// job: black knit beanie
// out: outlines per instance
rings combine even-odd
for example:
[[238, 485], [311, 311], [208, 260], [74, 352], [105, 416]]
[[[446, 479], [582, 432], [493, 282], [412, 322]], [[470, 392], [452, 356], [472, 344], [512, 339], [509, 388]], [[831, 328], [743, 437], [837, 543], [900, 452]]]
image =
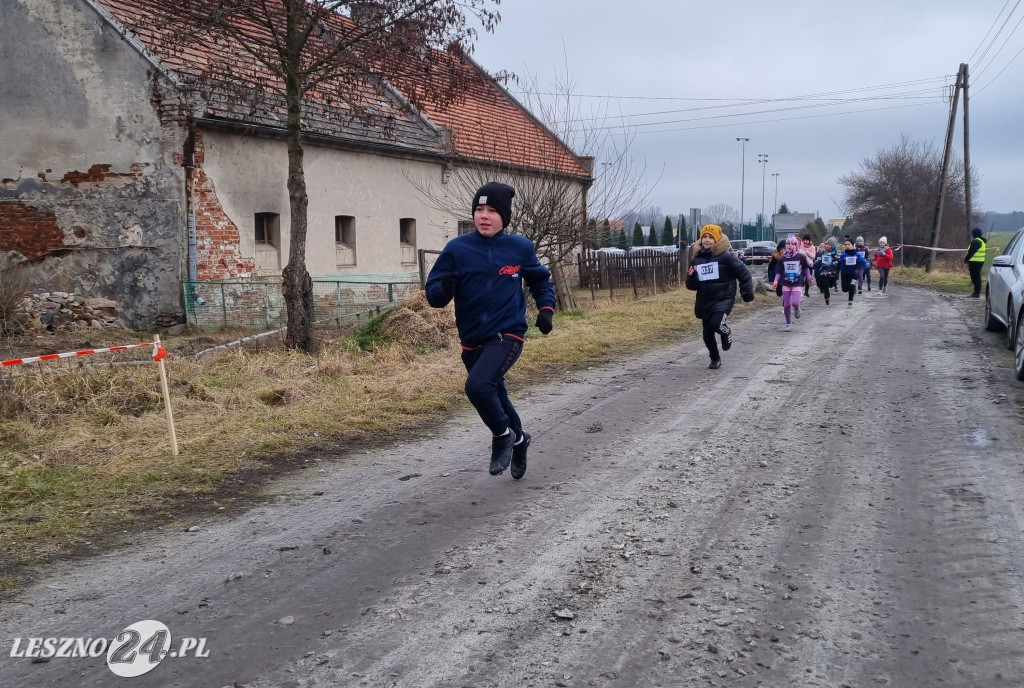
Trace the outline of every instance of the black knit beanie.
[[983, 233], [981, 229], [976, 227], [977, 228], [972, 229], [971, 235], [975, 238], [979, 238], [981, 237]]
[[477, 190], [473, 200], [472, 212], [480, 205], [488, 205], [494, 208], [502, 218], [504, 229], [510, 223], [512, 200], [516, 191], [510, 186], [502, 183], [494, 182], [488, 182]]

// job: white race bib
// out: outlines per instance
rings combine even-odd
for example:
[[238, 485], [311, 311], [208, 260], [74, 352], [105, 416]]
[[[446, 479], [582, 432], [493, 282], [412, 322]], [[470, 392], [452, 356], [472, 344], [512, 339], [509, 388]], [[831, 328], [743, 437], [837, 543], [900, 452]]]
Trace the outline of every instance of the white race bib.
[[719, 279], [719, 266], [717, 261], [695, 265], [699, 281], [710, 281]]
[[784, 272], [787, 273], [798, 274], [800, 270], [801, 265], [800, 261], [784, 261]]
[[829, 255], [826, 255], [822, 256], [821, 261], [822, 265], [826, 266], [830, 266], [832, 263], [832, 257]]
[[855, 256], [845, 256], [844, 260], [846, 265], [851, 266], [856, 265], [858, 260], [858, 256], [854, 255]]

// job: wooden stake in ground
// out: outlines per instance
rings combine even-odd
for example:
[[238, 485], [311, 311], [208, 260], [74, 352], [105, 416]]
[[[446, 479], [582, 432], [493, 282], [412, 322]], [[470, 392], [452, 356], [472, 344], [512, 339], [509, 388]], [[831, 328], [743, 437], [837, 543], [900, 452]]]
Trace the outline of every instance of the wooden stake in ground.
[[154, 338], [155, 350], [154, 357], [158, 363], [162, 392], [168, 423], [171, 442], [172, 454], [175, 458], [179, 454], [173, 415], [170, 400], [169, 389], [164, 360], [166, 356], [166, 352], [160, 345], [160, 339], [158, 334]]

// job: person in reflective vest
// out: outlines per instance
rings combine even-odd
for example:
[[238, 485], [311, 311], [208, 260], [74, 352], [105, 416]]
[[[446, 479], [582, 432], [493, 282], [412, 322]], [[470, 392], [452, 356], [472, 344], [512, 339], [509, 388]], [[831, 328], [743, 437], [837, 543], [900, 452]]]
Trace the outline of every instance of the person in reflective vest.
[[973, 292], [970, 297], [973, 298], [980, 298], [982, 282], [981, 277], [982, 269], [986, 259], [986, 243], [982, 236], [982, 230], [979, 228], [974, 228], [971, 233], [972, 239], [967, 251], [967, 254], [964, 260], [968, 267], [973, 287]]

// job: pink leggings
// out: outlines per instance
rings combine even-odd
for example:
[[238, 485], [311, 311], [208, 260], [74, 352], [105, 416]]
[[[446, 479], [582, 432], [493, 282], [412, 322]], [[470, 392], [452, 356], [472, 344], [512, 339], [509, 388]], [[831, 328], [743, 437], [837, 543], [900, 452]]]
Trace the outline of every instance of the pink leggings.
[[799, 310], [803, 288], [800, 286], [783, 286], [782, 291], [783, 305], [787, 325], [792, 323], [792, 309]]

